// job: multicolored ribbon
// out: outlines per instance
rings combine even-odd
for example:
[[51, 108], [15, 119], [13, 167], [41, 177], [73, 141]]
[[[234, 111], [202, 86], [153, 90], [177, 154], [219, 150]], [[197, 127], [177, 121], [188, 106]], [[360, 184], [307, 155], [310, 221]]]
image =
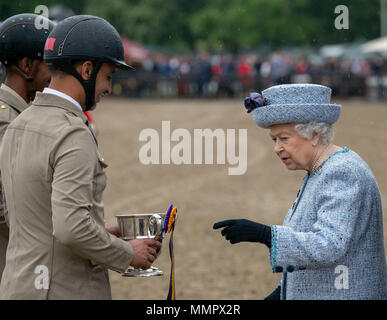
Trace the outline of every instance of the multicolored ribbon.
[[175, 224], [176, 220], [177, 208], [172, 205], [171, 205], [167, 211], [164, 223], [164, 227], [161, 232], [158, 238], [160, 242], [161, 241], [162, 241], [164, 232], [165, 233], [171, 233], [169, 244], [169, 253], [171, 262], [170, 281], [169, 290], [167, 298], [167, 300], [175, 300], [175, 287], [174, 266], [175, 266], [174, 261], [173, 240], [173, 236]]
[[167, 300], [175, 300], [175, 286], [174, 267], [174, 261], [173, 242], [173, 235], [174, 227], [173, 225], [169, 245], [169, 251], [171, 262], [170, 280], [168, 296], [167, 295]]

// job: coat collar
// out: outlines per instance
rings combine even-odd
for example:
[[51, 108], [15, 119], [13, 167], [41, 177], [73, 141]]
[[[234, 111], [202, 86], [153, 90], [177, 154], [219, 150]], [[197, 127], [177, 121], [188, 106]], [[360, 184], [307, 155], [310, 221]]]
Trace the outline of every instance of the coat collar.
[[91, 128], [87, 116], [77, 106], [68, 100], [57, 95], [48, 93], [37, 92], [34, 100], [32, 104], [37, 106], [52, 107], [56, 107], [61, 108], [81, 118], [92, 134], [96, 144], [98, 145], [97, 137], [94, 132]]
[[0, 88], [0, 100], [3, 101], [18, 112], [19, 113], [23, 112], [28, 106], [29, 106], [21, 96], [11, 88], [7, 86], [3, 83]]
[[61, 108], [65, 110], [74, 114], [82, 119], [84, 123], [88, 125], [88, 120], [86, 116], [77, 106], [66, 99], [63, 98], [54, 94], [37, 92], [34, 100], [32, 104], [35, 105], [41, 106], [56, 107]]

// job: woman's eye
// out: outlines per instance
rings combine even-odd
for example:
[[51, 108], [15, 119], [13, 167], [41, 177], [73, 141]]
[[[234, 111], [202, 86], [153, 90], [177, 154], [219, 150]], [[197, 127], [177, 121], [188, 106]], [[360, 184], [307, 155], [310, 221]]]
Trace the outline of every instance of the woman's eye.
[[288, 139], [288, 137], [280, 137], [279, 139], [282, 141], [287, 141]]

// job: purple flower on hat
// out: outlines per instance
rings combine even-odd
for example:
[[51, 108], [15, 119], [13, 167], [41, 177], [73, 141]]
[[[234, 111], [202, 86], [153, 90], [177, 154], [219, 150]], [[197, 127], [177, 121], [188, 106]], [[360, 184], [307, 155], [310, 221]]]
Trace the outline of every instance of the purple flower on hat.
[[252, 92], [254, 93], [250, 93], [250, 96], [245, 98], [244, 101], [244, 105], [247, 110], [247, 113], [249, 113], [255, 109], [261, 107], [266, 106], [267, 103], [266, 98], [263, 98], [262, 95], [256, 92]]

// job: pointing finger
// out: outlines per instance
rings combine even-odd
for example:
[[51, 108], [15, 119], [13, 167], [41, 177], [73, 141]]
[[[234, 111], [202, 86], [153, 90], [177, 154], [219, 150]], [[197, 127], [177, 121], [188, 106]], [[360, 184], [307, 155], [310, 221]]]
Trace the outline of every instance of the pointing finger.
[[232, 220], [226, 220], [218, 222], [213, 225], [213, 229], [218, 229], [220, 228], [229, 226], [234, 224], [236, 220], [230, 219]]

